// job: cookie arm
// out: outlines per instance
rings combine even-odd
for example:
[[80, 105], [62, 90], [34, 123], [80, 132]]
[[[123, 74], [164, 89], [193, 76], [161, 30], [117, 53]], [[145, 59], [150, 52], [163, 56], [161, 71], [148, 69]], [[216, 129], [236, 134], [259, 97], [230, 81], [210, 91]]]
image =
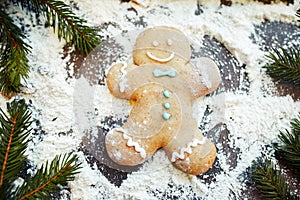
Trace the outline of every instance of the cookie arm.
[[127, 82], [126, 76], [128, 72], [137, 67], [136, 65], [127, 65], [127, 63], [117, 63], [109, 68], [107, 75], [106, 82], [108, 87], [110, 91], [115, 97], [125, 99], [130, 99], [131, 94], [128, 94], [128, 92], [126, 92], [126, 80]]
[[192, 87], [193, 93], [192, 91], [194, 98], [195, 98], [206, 95], [216, 90], [221, 82], [221, 78], [218, 66], [216, 65], [214, 61], [209, 58], [206, 57], [202, 57], [197, 59], [197, 66], [192, 66], [194, 67], [194, 71], [192, 77]]

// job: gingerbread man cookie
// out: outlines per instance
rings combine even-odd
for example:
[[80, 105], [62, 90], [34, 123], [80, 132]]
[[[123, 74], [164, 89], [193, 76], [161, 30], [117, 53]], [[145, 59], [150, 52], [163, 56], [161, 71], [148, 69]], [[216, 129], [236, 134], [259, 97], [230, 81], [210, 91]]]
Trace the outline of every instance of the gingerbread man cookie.
[[150, 157], [160, 148], [164, 149], [173, 165], [184, 172], [197, 175], [205, 172], [213, 165], [216, 155], [216, 149], [213, 143], [203, 136], [198, 128], [196, 119], [193, 116], [192, 104], [195, 99], [210, 93], [216, 89], [220, 82], [220, 74], [217, 66], [210, 58], [200, 58], [197, 67], [190, 62], [191, 52], [190, 43], [184, 34], [179, 30], [169, 27], [160, 26], [148, 29], [143, 32], [137, 37], [133, 57], [134, 64], [120, 63], [112, 66], [109, 70], [107, 76], [107, 85], [110, 91], [115, 97], [129, 100], [133, 107], [128, 118], [126, 123], [121, 127], [112, 129], [106, 136], [105, 141], [108, 154], [113, 161], [121, 165], [128, 165], [132, 166], [142, 163]]

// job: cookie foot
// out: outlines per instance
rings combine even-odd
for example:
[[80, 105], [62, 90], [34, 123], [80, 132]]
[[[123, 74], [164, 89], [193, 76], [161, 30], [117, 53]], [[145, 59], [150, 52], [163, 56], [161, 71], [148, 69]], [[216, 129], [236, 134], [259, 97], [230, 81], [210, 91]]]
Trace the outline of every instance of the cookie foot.
[[105, 140], [106, 148], [108, 154], [111, 159], [118, 164], [123, 165], [134, 166], [142, 163], [146, 160], [147, 156], [147, 152], [146, 151], [139, 143], [141, 141], [134, 141], [132, 137], [128, 136], [125, 129], [119, 128], [115, 128], [110, 131], [106, 136]]
[[[188, 148], [184, 148], [184, 149], [181, 153], [176, 156], [174, 156], [174, 152], [170, 155], [172, 155], [170, 159], [171, 160], [173, 165], [180, 170], [189, 174], [199, 175], [204, 173], [209, 170], [212, 166], [215, 160], [216, 156], [216, 148], [212, 142], [205, 138], [202, 138], [202, 140], [197, 140], [198, 142], [197, 143], [194, 139], [192, 143], [190, 144], [194, 143], [194, 145], [190, 145]], [[176, 155], [176, 151], [175, 154]]]

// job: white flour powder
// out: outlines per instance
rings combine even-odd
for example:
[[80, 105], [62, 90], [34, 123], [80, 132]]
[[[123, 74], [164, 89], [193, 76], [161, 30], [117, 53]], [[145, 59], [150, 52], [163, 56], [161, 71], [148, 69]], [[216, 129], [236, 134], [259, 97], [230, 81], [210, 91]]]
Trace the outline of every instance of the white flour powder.
[[[150, 6], [145, 7], [130, 3], [122, 3], [118, 1], [76, 0], [71, 2], [80, 9], [74, 11], [79, 15], [87, 19], [90, 25], [99, 26], [104, 23], [116, 22], [101, 30], [101, 35], [113, 37], [119, 34], [124, 30], [132, 30], [142, 28], [142, 23], [152, 26], [162, 25], [173, 26], [181, 30], [192, 40], [202, 46], [203, 35], [209, 35], [214, 37], [225, 45], [240, 63], [245, 63], [250, 83], [249, 92], [239, 91], [222, 93], [201, 99], [194, 105], [198, 110], [193, 114], [199, 118], [200, 123], [207, 105], [213, 111], [209, 118], [205, 131], [209, 130], [219, 123], [226, 123], [231, 139], [228, 146], [238, 147], [240, 151], [236, 167], [231, 170], [221, 144], [216, 144], [219, 150], [217, 155], [220, 167], [224, 170], [215, 176], [215, 181], [208, 183], [201, 179], [191, 175], [187, 175], [174, 168], [163, 151], [159, 151], [139, 170], [128, 175], [119, 188], [111, 183], [101, 173], [96, 166], [91, 167], [87, 162], [83, 153], [78, 150], [83, 135], [81, 125], [76, 121], [73, 108], [74, 86], [77, 80], [70, 78], [66, 82], [67, 74], [65, 69], [68, 58], [62, 60], [64, 42], [59, 42], [52, 29], [45, 29], [40, 26], [32, 27], [26, 33], [32, 47], [32, 52], [29, 57], [32, 70], [28, 83], [34, 90], [23, 97], [32, 101], [33, 116], [39, 121], [44, 132], [41, 137], [34, 136], [27, 153], [33, 164], [39, 166], [47, 160], [52, 159], [55, 155], [71, 151], [77, 152], [83, 164], [83, 168], [74, 181], [69, 184], [71, 199], [91, 200], [98, 199], [162, 199], [166, 197], [161, 195], [179, 196], [183, 199], [202, 196], [206, 199], [229, 199], [231, 192], [240, 195], [243, 186], [237, 178], [261, 152], [264, 145], [269, 144], [275, 140], [279, 130], [288, 128], [290, 119], [296, 117], [300, 109], [300, 101], [295, 101], [289, 96], [282, 97], [274, 95], [275, 90], [272, 81], [267, 77], [263, 75], [261, 68], [265, 60], [264, 53], [249, 37], [254, 31], [254, 25], [267, 20], [271, 21], [296, 22], [295, 9], [297, 5], [286, 6], [282, 3], [271, 5], [249, 2], [244, 5], [236, 3], [229, 7], [219, 7], [219, 1], [202, 2], [203, 13], [199, 15], [194, 14], [197, 7], [197, 1], [188, 0], [176, 1], [143, 1]], [[112, 101], [117, 101], [120, 107], [125, 106], [124, 111], [130, 109], [129, 104], [113, 98], [105, 86], [93, 86], [95, 106], [98, 110], [96, 121], [101, 126], [100, 120], [112, 114]], [[19, 16], [24, 18], [30, 24], [30, 17], [16, 8]], [[4, 109], [6, 99], [0, 96], [0, 106]], [[269, 93], [261, 89], [266, 85], [270, 86]]]

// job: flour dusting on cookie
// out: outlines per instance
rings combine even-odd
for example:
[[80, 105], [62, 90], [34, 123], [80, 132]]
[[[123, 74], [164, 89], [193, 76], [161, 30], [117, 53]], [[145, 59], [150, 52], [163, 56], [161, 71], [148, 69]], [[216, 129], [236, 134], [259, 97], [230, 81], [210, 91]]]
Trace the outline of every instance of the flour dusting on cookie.
[[[190, 174], [201, 174], [207, 171], [213, 165], [216, 155], [216, 148], [214, 144], [203, 136], [197, 126], [196, 120], [193, 116], [192, 106], [195, 99], [210, 93], [217, 88], [220, 82], [220, 75], [219, 70], [215, 63], [208, 58], [200, 58], [197, 64], [202, 65], [199, 73], [199, 68], [190, 62], [191, 50], [188, 38], [181, 31], [170, 27], [161, 26], [147, 29], [137, 37], [135, 47], [133, 51], [133, 63], [113, 65], [108, 72], [107, 77], [107, 85], [111, 93], [115, 96], [130, 101], [133, 107], [125, 124], [120, 128], [113, 128], [106, 136], [106, 148], [112, 160], [121, 165], [137, 165], [142, 163], [155, 153], [158, 149], [163, 148], [174, 166], [183, 171]], [[117, 136], [119, 143], [112, 143], [111, 140], [115, 140]]]

